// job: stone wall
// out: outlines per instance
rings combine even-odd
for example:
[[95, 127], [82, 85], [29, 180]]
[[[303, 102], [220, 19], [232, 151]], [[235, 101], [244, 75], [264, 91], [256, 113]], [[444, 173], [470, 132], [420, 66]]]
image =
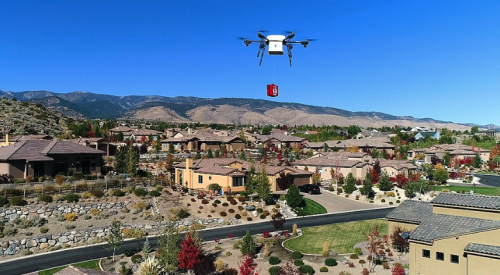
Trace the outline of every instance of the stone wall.
[[136, 202], [121, 202], [113, 203], [75, 203], [71, 204], [67, 203], [40, 205], [31, 205], [19, 207], [0, 208], [0, 218], [4, 218], [8, 220], [14, 220], [18, 218], [33, 218], [37, 217], [44, 218], [57, 218], [58, 215], [62, 214], [73, 213], [82, 215], [87, 214], [91, 214], [91, 209], [96, 208], [103, 212], [119, 212], [124, 207], [134, 204]]

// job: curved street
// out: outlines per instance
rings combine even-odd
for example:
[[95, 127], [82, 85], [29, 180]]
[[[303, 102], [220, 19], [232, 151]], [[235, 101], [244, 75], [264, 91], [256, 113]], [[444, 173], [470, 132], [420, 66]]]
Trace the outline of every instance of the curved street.
[[474, 176], [479, 178], [479, 181], [481, 185], [483, 185], [491, 187], [500, 187], [500, 176], [496, 175], [478, 174], [474, 174]]
[[[37, 271], [78, 262], [111, 256], [113, 252], [105, 250], [105, 244], [99, 244], [90, 246], [73, 248], [67, 249], [14, 259], [0, 263], [0, 267], [1, 275], [11, 275], [24, 274]], [[312, 216], [300, 217], [287, 220], [284, 229], [290, 230], [295, 222], [300, 228], [336, 223], [381, 218], [385, 217], [394, 207], [378, 208]], [[233, 234], [235, 238], [244, 236], [247, 230], [252, 234], [257, 234], [266, 231], [274, 231], [273, 225], [269, 222], [256, 223], [202, 230], [200, 234], [204, 241], [212, 241], [217, 238], [222, 239], [227, 238], [229, 234]], [[127, 249], [140, 249], [145, 240], [143, 239], [125, 241], [122, 248], [116, 254], [120, 254]], [[149, 242], [153, 247], [157, 245], [157, 237], [150, 237]]]

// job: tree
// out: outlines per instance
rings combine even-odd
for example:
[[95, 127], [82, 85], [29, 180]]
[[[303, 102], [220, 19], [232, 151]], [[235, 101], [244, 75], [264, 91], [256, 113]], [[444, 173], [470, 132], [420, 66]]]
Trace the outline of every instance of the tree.
[[122, 131], [119, 131], [118, 136], [117, 138], [119, 142], [123, 142], [124, 140], [124, 136]]
[[345, 193], [350, 194], [351, 194], [357, 189], [356, 186], [356, 180], [351, 172], [347, 175], [346, 181], [345, 179], [344, 189]]
[[286, 221], [285, 217], [279, 212], [272, 214], [272, 218], [271, 222], [276, 231], [280, 231], [282, 230], [284, 225]]
[[112, 262], [114, 260], [116, 250], [121, 248], [123, 243], [123, 238], [121, 230], [122, 222], [115, 219], [112, 222], [110, 230], [109, 228], [108, 241], [108, 245], [106, 248], [109, 252], [109, 250], [113, 250]]
[[368, 250], [372, 259], [370, 262], [371, 268], [371, 272], [373, 272], [377, 262], [380, 258], [385, 252], [382, 250], [380, 250], [380, 245], [386, 243], [386, 237], [385, 235], [383, 239], [380, 238], [380, 234], [378, 230], [378, 225], [377, 225], [367, 233], [364, 233], [365, 237], [368, 242]]
[[472, 128], [471, 126], [471, 131], [469, 132], [473, 135], [475, 135], [479, 130], [478, 126], [473, 126]]
[[302, 273], [300, 272], [298, 267], [294, 265], [292, 261], [290, 260], [291, 261], [287, 261], [287, 263], [278, 271], [277, 275], [301, 275]]
[[380, 156], [380, 151], [375, 147], [373, 147], [371, 151], [372, 158], [379, 158]]
[[264, 167], [262, 167], [261, 172], [255, 176], [256, 184], [256, 190], [255, 190], [259, 196], [262, 200], [262, 201], [267, 202], [271, 197], [271, 193], [269, 181], [267, 173]]
[[147, 237], [146, 238], [146, 239], [143, 245], [142, 250], [142, 255], [143, 259], [147, 259], [149, 256], [150, 251], [151, 253], [151, 246]]
[[210, 158], [210, 159], [214, 157], [213, 154], [213, 153], [212, 149], [209, 149], [207, 153], [207, 157]]
[[451, 160], [451, 156], [449, 152], [446, 152], [443, 157], [443, 164], [446, 165], [450, 165]]
[[302, 196], [300, 194], [299, 190], [296, 185], [292, 185], [288, 190], [286, 195], [285, 196], [286, 201], [289, 206], [293, 208], [298, 207], [302, 207], [304, 204], [304, 200]]
[[363, 185], [360, 191], [362, 195], [364, 195], [368, 197], [368, 198], [372, 198], [374, 195], [372, 179], [370, 174], [367, 174], [367, 175], [363, 182]]
[[248, 255], [252, 256], [255, 255], [256, 251], [256, 245], [254, 241], [253, 237], [247, 229], [247, 231], [245, 235], [242, 240], [243, 241], [241, 245], [240, 250], [243, 255]]
[[171, 221], [167, 223], [163, 232], [159, 237], [158, 242], [158, 249], [156, 253], [160, 263], [164, 269], [167, 274], [175, 273], [178, 269], [178, 257], [181, 246], [180, 245], [180, 235], [178, 230], [175, 225], [175, 223]]
[[475, 169], [476, 168], [480, 168], [482, 163], [482, 160], [480, 156], [479, 157], [479, 153], [476, 153], [475, 157], [473, 159], [473, 163], [472, 163]]
[[180, 269], [189, 271], [188, 272], [190, 275], [193, 270], [194, 266], [200, 262], [201, 250], [200, 248], [196, 246], [189, 232], [188, 232], [182, 243], [182, 247], [178, 255], [179, 270]]
[[414, 198], [416, 195], [416, 187], [414, 183], [412, 182], [407, 182], [403, 187], [403, 188], [405, 191], [405, 196], [408, 198]]
[[279, 188], [284, 191], [285, 190], [289, 188], [294, 182], [294, 177], [292, 173], [289, 173], [281, 172], [276, 180], [276, 182]]
[[168, 151], [170, 154], [174, 154], [175, 152], [175, 148], [173, 143], [169, 143]]
[[434, 170], [433, 175], [433, 179], [442, 183], [446, 182], [449, 178], [449, 175], [447, 170], [443, 168], [439, 168], [439, 169]]
[[258, 275], [258, 271], [255, 270], [257, 266], [256, 263], [254, 263], [253, 257], [249, 255], [244, 255], [242, 261], [238, 263], [239, 269], [239, 275]]
[[409, 249], [409, 244], [408, 240], [403, 237], [403, 233], [410, 233], [410, 231], [403, 228], [399, 226], [396, 226], [390, 234], [391, 244], [394, 249], [399, 252], [405, 252]]
[[391, 271], [391, 275], [405, 275], [406, 273], [405, 269], [404, 268], [401, 264], [397, 263], [395, 263], [392, 268]]

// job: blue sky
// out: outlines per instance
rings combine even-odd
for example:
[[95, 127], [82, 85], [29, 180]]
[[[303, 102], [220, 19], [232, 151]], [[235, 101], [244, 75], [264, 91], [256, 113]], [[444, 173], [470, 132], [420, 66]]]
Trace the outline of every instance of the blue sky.
[[[334, 107], [354, 111], [378, 111], [396, 115], [407, 115], [459, 122], [490, 123], [500, 125], [499, 105], [500, 73], [500, 1], [437, 1], [433, 0], [353, 1], [227, 1], [223, 0], [211, 1], [77, 1], [18, 1], [0, 0], [0, 89], [6, 91], [45, 90], [61, 93], [77, 91], [119, 95], [146, 95], [256, 98]], [[288, 67], [287, 56], [265, 56], [262, 67], [258, 67], [257, 44], [246, 47], [237, 37], [257, 38], [256, 31], [268, 29], [268, 34], [281, 34], [287, 30], [295, 30], [297, 39], [316, 38], [306, 49], [299, 46], [294, 47], [293, 68]], [[280, 96], [273, 99], [265, 95], [266, 84], [274, 82], [280, 86]]]

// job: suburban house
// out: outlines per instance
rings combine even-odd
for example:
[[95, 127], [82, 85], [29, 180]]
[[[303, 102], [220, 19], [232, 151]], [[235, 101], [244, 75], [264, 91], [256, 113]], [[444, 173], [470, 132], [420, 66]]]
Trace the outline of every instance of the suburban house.
[[[222, 187], [224, 192], [240, 192], [245, 191], [245, 177], [252, 164], [246, 161], [233, 158], [227, 158], [205, 159], [194, 160], [188, 157], [184, 162], [174, 165], [175, 171], [175, 183], [185, 186], [192, 189], [208, 190], [208, 186], [213, 183], [217, 183]], [[286, 173], [292, 173], [294, 176], [294, 183], [298, 186], [311, 182], [312, 173], [296, 169], [292, 167], [280, 166], [265, 166], [264, 168], [268, 174], [269, 182], [271, 186], [271, 191], [278, 191], [280, 190], [276, 183], [276, 180], [281, 172]], [[262, 168], [256, 167], [257, 174]]]
[[75, 143], [80, 145], [94, 148], [98, 150], [104, 151], [106, 152], [106, 156], [112, 156], [116, 155], [117, 151], [117, 147], [116, 144], [110, 143], [107, 139], [98, 137], [94, 137], [92, 138], [78, 138], [66, 140], [66, 141]]
[[410, 232], [409, 237], [409, 274], [414, 275], [455, 274], [472, 275], [495, 274], [500, 268], [500, 240], [498, 236], [500, 232], [500, 197], [452, 193], [441, 193], [430, 202], [413, 201], [407, 200], [387, 215], [389, 235], [397, 225]]
[[189, 151], [187, 152], [198, 151], [219, 150], [224, 146], [228, 152], [235, 151], [240, 151], [245, 149], [245, 142], [238, 136], [231, 136], [226, 132], [218, 131], [216, 135], [212, 130], [201, 130], [193, 134], [176, 138], [169, 138], [161, 141], [162, 145], [162, 151], [169, 151], [170, 145], [173, 144], [174, 150], [180, 152]]
[[417, 170], [417, 166], [410, 161], [404, 160], [396, 160], [379, 159], [378, 158], [381, 171], [387, 173], [389, 176], [394, 177], [400, 174], [404, 175], [405, 177], [409, 177], [409, 175], [415, 173]]
[[124, 140], [127, 139], [133, 139], [137, 141], [146, 140], [144, 139], [149, 139], [150, 135], [153, 139], [160, 139], [162, 132], [157, 131], [144, 128], [140, 128], [140, 129], [136, 126], [126, 127], [128, 126], [119, 126], [109, 130], [110, 134], [111, 137], [116, 136], [118, 136], [120, 132], [123, 134]]
[[490, 129], [486, 130], [482, 130], [475, 133], [475, 135], [482, 136], [487, 136], [491, 137], [498, 138], [500, 137], [500, 131], [498, 130], [493, 129]]
[[449, 153], [451, 157], [456, 157], [457, 159], [474, 158], [477, 152], [483, 161], [489, 160], [491, 150], [489, 150], [478, 148], [473, 148], [472, 146], [460, 144], [439, 144], [427, 148], [415, 149], [408, 151], [407, 156], [408, 160], [412, 160], [418, 155], [424, 155], [424, 162], [431, 163], [432, 157], [436, 157], [439, 159], [443, 159], [445, 153]]
[[36, 177], [45, 176], [53, 176], [61, 172], [65, 174], [70, 170], [86, 174], [100, 174], [101, 170], [102, 156], [106, 153], [103, 151], [69, 142], [56, 140], [51, 141], [47, 140], [28, 140], [19, 142], [15, 144], [0, 148], [0, 174], [6, 174], [14, 176], [14, 178], [25, 178], [28, 176]]
[[[325, 143], [330, 149], [336, 148], [341, 151], [347, 151], [351, 148], [357, 147], [361, 151], [365, 152], [374, 148], [380, 151], [385, 151], [386, 153], [391, 155], [394, 154], [395, 146], [390, 143], [390, 139], [387, 137], [369, 137], [365, 138], [358, 139], [336, 140], [329, 140], [321, 143], [321, 148], [323, 148]], [[313, 143], [312, 146], [318, 148], [319, 143]], [[304, 148], [310, 147], [312, 149], [307, 143]]]
[[261, 145], [263, 146], [267, 145], [267, 147], [272, 148], [280, 149], [287, 148], [293, 148], [297, 147], [302, 148], [309, 140], [305, 138], [297, 137], [289, 135], [279, 134], [272, 134], [270, 135], [256, 135], [256, 141], [257, 145]]
[[18, 142], [29, 140], [52, 140], [52, 137], [51, 137], [47, 135], [27, 135], [15, 136], [11, 136], [8, 134], [6, 134], [4, 139], [0, 139], [0, 147], [6, 146], [14, 144]]

